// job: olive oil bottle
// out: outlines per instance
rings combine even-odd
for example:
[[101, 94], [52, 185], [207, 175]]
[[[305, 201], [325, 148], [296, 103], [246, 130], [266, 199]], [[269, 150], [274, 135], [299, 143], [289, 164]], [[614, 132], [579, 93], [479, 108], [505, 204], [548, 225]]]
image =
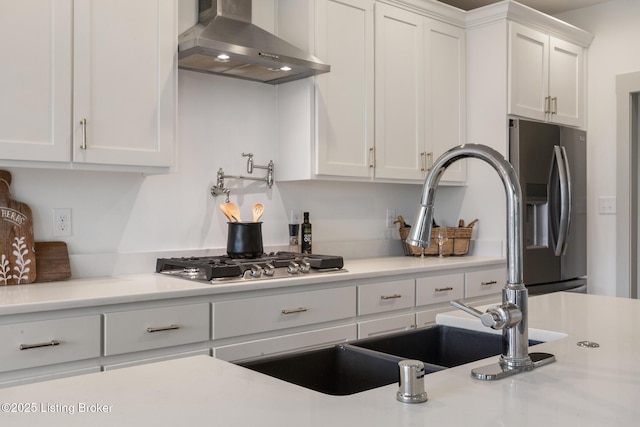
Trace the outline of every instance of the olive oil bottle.
[[309, 220], [309, 212], [304, 212], [303, 217], [303, 222], [301, 226], [301, 233], [302, 237], [301, 242], [301, 252], [304, 254], [312, 254], [312, 226]]

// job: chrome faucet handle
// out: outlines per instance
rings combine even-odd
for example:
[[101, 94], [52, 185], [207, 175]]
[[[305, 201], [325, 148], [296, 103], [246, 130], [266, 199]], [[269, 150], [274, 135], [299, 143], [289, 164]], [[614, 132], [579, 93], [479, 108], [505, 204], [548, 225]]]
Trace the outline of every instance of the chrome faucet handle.
[[450, 301], [451, 305], [469, 314], [480, 319], [483, 325], [495, 329], [500, 329], [497, 326], [499, 319], [496, 319], [490, 309], [483, 313], [475, 308], [456, 300]]
[[487, 308], [487, 311], [483, 313], [475, 308], [456, 300], [450, 301], [450, 304], [455, 307], [475, 317], [479, 318], [484, 326], [494, 329], [501, 329], [513, 327], [519, 323], [522, 319], [522, 313], [514, 304], [504, 304], [500, 306], [494, 306]]

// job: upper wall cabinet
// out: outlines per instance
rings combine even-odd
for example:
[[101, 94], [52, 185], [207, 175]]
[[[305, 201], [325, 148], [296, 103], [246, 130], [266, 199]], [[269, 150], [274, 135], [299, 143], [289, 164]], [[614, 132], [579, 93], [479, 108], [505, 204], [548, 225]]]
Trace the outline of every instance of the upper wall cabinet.
[[[0, 147], [3, 163], [13, 166], [40, 166], [152, 171], [171, 166], [174, 160], [176, 119], [176, 76], [177, 10], [175, 1], [143, 0], [132, 3], [126, 0], [63, 0], [54, 2], [39, 0], [35, 2], [4, 2], [0, 22], [0, 34], [16, 42], [0, 46], [0, 52], [6, 63], [0, 70], [0, 87], [4, 96], [0, 99]], [[24, 32], [21, 28], [25, 22], [39, 31]], [[12, 36], [18, 33], [23, 34], [19, 39]]]
[[0, 56], [3, 62], [0, 71], [0, 159], [70, 162], [72, 75], [72, 0], [51, 1], [35, 0], [30, 2], [2, 1], [0, 17], [0, 38], [6, 42], [0, 43]]
[[[435, 12], [410, 10], [371, 0], [319, 0], [308, 2], [279, 0], [279, 35], [293, 43], [313, 51], [317, 56], [331, 65], [331, 72], [303, 82], [278, 86], [279, 124], [279, 161], [282, 166], [278, 180], [321, 179], [345, 179], [393, 182], [422, 182], [434, 159], [447, 149], [464, 142], [465, 126], [464, 102], [465, 98], [465, 38], [463, 28], [431, 17]], [[459, 183], [466, 179], [466, 164], [461, 162], [448, 170], [442, 180]]]
[[585, 115], [584, 111], [585, 99], [585, 48], [515, 22], [509, 22], [509, 31], [509, 113], [555, 123], [579, 127], [585, 127]]
[[374, 27], [373, 12], [374, 6], [372, 0], [350, 0], [344, 1], [324, 0], [316, 2], [315, 14], [317, 30], [315, 34], [316, 55], [331, 65], [331, 72], [316, 77], [316, 85], [315, 137], [318, 142], [315, 153], [317, 157], [316, 173], [320, 175], [332, 175], [367, 178], [372, 175], [370, 149], [374, 144], [374, 43], [373, 34]]

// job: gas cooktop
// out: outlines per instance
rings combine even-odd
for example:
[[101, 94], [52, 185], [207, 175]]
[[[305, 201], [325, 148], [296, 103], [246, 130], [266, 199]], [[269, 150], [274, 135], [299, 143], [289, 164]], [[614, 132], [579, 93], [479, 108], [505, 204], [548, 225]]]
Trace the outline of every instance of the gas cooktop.
[[298, 277], [308, 274], [318, 274], [336, 272], [345, 272], [343, 258], [339, 256], [294, 253], [294, 252], [273, 252], [257, 258], [233, 258], [226, 256], [191, 257], [171, 258], [158, 258], [156, 266], [156, 272], [192, 280], [208, 282], [226, 281], [224, 282], [264, 279]]

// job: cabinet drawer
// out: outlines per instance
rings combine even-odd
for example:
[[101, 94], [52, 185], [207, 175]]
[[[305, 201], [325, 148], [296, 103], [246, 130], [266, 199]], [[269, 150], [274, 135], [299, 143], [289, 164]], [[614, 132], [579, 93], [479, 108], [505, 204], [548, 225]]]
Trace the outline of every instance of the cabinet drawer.
[[373, 313], [384, 312], [399, 309], [413, 307], [415, 304], [415, 283], [413, 279], [403, 280], [358, 286], [358, 315], [364, 315]]
[[415, 315], [412, 313], [403, 315], [368, 321], [360, 322], [358, 324], [358, 338], [364, 338], [398, 332], [404, 331], [415, 327]]
[[208, 303], [193, 304], [109, 313], [105, 314], [105, 343], [104, 350], [106, 356], [111, 355], [173, 346], [209, 340], [210, 323]]
[[475, 297], [500, 293], [506, 282], [507, 275], [506, 268], [498, 268], [466, 273], [465, 276], [465, 298]]
[[100, 356], [101, 333], [100, 328], [101, 323], [98, 315], [39, 321], [0, 325], [0, 361], [0, 372], [54, 364], [91, 358]]
[[419, 306], [446, 302], [457, 299], [462, 299], [464, 295], [464, 274], [461, 273], [457, 274], [452, 274], [428, 277], [424, 277], [416, 279], [416, 305]]
[[219, 302], [213, 304], [213, 338], [217, 339], [300, 326], [346, 318], [355, 316], [356, 308], [356, 287], [341, 288], [302, 292]]
[[355, 324], [347, 325], [294, 334], [285, 335], [277, 337], [251, 341], [243, 343], [220, 347], [214, 349], [214, 356], [219, 359], [229, 361], [237, 361], [261, 356], [265, 356], [288, 352], [296, 350], [303, 350], [317, 347], [337, 344], [356, 339], [357, 333]]

